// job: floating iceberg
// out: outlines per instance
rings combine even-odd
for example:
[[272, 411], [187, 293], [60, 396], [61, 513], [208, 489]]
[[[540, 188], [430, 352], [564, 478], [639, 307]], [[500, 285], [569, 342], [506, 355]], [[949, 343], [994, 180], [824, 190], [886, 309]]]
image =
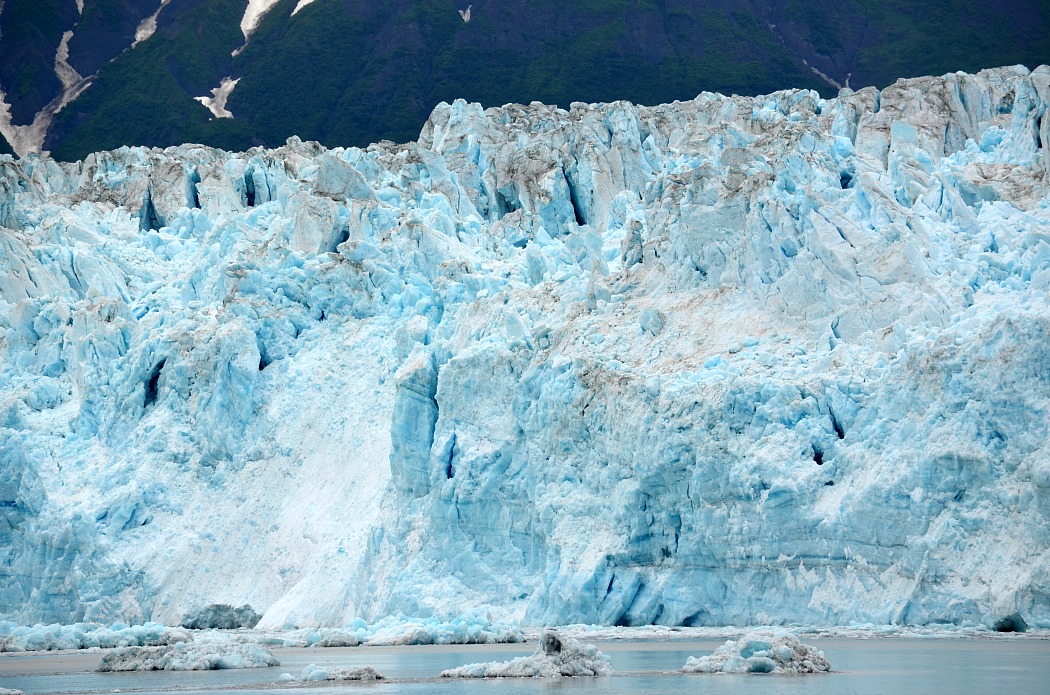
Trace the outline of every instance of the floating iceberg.
[[181, 642], [174, 645], [157, 647], [129, 647], [112, 650], [104, 654], [100, 660], [97, 670], [103, 672], [169, 670], [178, 671], [215, 670], [271, 667], [280, 665], [277, 659], [269, 652], [254, 644], [237, 643], [226, 640]]
[[371, 667], [365, 667], [350, 669], [322, 667], [312, 663], [304, 668], [301, 678], [304, 681], [369, 681], [382, 680], [383, 676]]
[[444, 671], [439, 675], [443, 678], [544, 678], [605, 676], [613, 674], [608, 658], [592, 645], [585, 645], [571, 638], [563, 638], [553, 631], [545, 631], [541, 635], [537, 651], [531, 656], [518, 657], [506, 662], [487, 662], [470, 664]]
[[712, 655], [700, 657], [689, 657], [682, 671], [689, 673], [814, 673], [830, 671], [830, 665], [822, 652], [804, 644], [792, 634], [784, 631], [770, 632], [754, 631], [737, 640], [731, 640], [716, 649]]
[[193, 639], [186, 630], [167, 627], [156, 623], [134, 626], [128, 626], [118, 623], [107, 626], [91, 623], [82, 623], [70, 625], [54, 625], [18, 626], [10, 622], [0, 622], [0, 652], [43, 651], [169, 645]]
[[[1015, 67], [904, 80], [827, 99], [803, 89], [750, 98], [703, 93], [693, 100], [649, 107], [625, 103], [483, 107], [461, 101], [437, 105], [416, 142], [334, 150], [293, 139], [280, 149], [230, 153], [192, 145], [166, 149], [123, 148], [67, 164], [35, 156], [0, 161], [0, 617], [22, 623], [180, 622], [186, 613], [212, 603], [256, 606], [262, 629], [329, 628], [401, 614], [447, 619], [474, 610], [511, 625], [951, 624], [1050, 627], [1050, 378], [1050, 186], [1050, 68]], [[414, 635], [367, 635], [384, 643], [444, 640], [425, 625]]]

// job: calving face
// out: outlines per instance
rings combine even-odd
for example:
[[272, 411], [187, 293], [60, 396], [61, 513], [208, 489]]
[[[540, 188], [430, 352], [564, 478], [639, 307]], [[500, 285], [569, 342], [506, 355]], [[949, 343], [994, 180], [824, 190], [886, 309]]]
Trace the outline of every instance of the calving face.
[[1050, 71], [1016, 68], [912, 80], [824, 100], [805, 90], [751, 98], [711, 95], [671, 105], [478, 106], [461, 102], [438, 105], [416, 143], [334, 151], [293, 139], [277, 150], [234, 154], [190, 145], [167, 150], [121, 149], [67, 165], [36, 157], [0, 163], [4, 359], [0, 367], [0, 503], [5, 515], [0, 612], [18, 623], [151, 619], [169, 625], [210, 604], [250, 605], [262, 614], [261, 628], [345, 624], [395, 615], [451, 617], [468, 611], [534, 624], [987, 623], [1013, 616], [1036, 626], [1047, 622], [1047, 436], [1050, 260], [1046, 251]]

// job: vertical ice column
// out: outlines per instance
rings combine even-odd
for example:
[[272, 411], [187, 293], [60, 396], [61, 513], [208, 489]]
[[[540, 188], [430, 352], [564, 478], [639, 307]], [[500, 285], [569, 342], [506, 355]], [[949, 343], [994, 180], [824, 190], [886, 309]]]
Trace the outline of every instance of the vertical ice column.
[[428, 493], [430, 488], [428, 461], [438, 415], [438, 407], [435, 399], [437, 386], [437, 373], [431, 354], [418, 346], [398, 371], [394, 410], [391, 427], [391, 473], [398, 492], [409, 497], [420, 497]]

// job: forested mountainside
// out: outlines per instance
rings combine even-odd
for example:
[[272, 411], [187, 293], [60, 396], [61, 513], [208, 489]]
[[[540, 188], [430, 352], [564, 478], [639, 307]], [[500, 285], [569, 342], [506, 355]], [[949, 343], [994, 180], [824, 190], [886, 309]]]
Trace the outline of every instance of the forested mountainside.
[[691, 99], [702, 91], [752, 95], [805, 86], [831, 97], [842, 87], [886, 86], [899, 78], [1022, 63], [1031, 68], [1050, 61], [1050, 3], [1015, 0], [951, 0], [919, 6], [902, 0], [845, 0], [835, 3], [763, 0], [473, 0], [388, 0], [372, 2], [338, 0], [6, 0], [0, 4], [0, 86], [11, 112], [6, 124], [0, 115], [0, 131], [21, 152], [42, 148], [65, 160], [124, 145], [168, 146], [190, 141], [237, 151], [255, 145], [278, 146], [292, 134], [330, 146], [364, 145], [384, 139], [411, 141], [436, 103], [462, 98], [488, 106], [539, 101], [568, 108], [573, 101], [598, 102], [623, 99], [644, 105]]

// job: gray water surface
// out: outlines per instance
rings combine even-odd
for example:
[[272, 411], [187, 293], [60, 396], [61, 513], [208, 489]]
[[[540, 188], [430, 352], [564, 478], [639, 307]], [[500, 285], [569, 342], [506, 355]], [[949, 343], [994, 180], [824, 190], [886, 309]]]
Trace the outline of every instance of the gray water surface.
[[[119, 692], [199, 694], [228, 693], [259, 694], [310, 691], [328, 693], [418, 693], [422, 694], [585, 693], [592, 695], [622, 695], [628, 693], [703, 693], [737, 695], [832, 693], [839, 695], [885, 695], [889, 693], [1039, 695], [1050, 693], [1050, 641], [1027, 639], [915, 639], [827, 640], [803, 639], [826, 653], [834, 673], [809, 675], [685, 675], [677, 672], [688, 657], [709, 654], [723, 641], [620, 641], [595, 643], [609, 658], [618, 675], [597, 679], [445, 680], [435, 678], [442, 670], [477, 661], [504, 660], [531, 653], [535, 645], [371, 647], [320, 649], [276, 649], [281, 667], [230, 671], [94, 673], [100, 653], [28, 654], [0, 655], [0, 687], [22, 690], [26, 693], [68, 693], [78, 695]], [[278, 676], [286, 671], [298, 677], [307, 663], [346, 668], [372, 666], [389, 680], [372, 683], [276, 683]]]

